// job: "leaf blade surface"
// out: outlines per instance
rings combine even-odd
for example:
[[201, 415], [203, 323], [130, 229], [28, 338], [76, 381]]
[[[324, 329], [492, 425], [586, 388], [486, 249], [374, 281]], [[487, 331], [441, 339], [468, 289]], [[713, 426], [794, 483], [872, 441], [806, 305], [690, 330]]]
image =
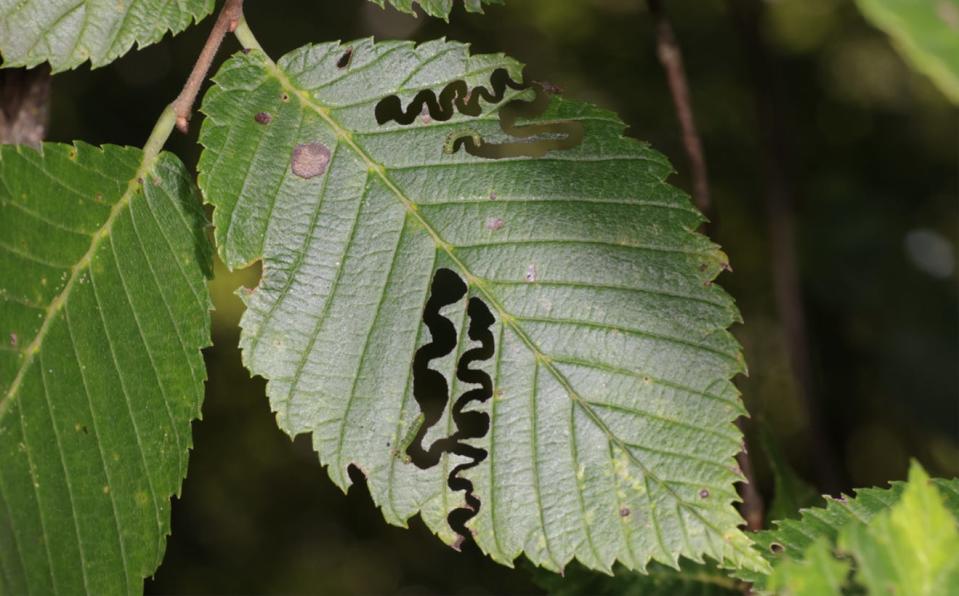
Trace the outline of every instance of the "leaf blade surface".
[[959, 589], [959, 520], [946, 504], [939, 489], [917, 463], [913, 463], [900, 500], [891, 508], [878, 514], [866, 524], [849, 524], [839, 534], [839, 548], [854, 555], [857, 563], [856, 578], [872, 593], [945, 594]]
[[0, 0], [0, 50], [5, 66], [34, 66], [48, 61], [54, 72], [72, 69], [89, 60], [94, 68], [110, 63], [130, 50], [135, 43], [139, 48], [157, 42], [168, 32], [176, 34], [213, 12], [214, 0], [180, 0], [173, 2], [158, 0]]
[[199, 349], [209, 344], [209, 303], [204, 276], [211, 255], [192, 182], [178, 159], [168, 153], [147, 164], [141, 150], [109, 146], [100, 149], [79, 143], [75, 145], [45, 144], [42, 152], [11, 146], [0, 147], [0, 325], [5, 337], [0, 359], [0, 590], [5, 593], [138, 593], [160, 563], [169, 526], [170, 496], [179, 492], [191, 444], [191, 422], [199, 416], [205, 373]]
[[[807, 549], [811, 549], [816, 541], [823, 540], [828, 544], [834, 545], [846, 528], [855, 525], [865, 527], [880, 515], [885, 515], [899, 503], [909, 484], [903, 482], [892, 482], [889, 488], [862, 488], [856, 490], [854, 496], [826, 497], [826, 506], [803, 509], [799, 519], [775, 520], [775, 528], [755, 533], [754, 538], [764, 557], [776, 568], [785, 560], [801, 561]], [[945, 508], [954, 518], [959, 518], [959, 479], [949, 479], [935, 478], [928, 481], [936, 490], [943, 500]], [[765, 582], [763, 577], [749, 573], [737, 573], [737, 575], [760, 586]]]
[[[492, 419], [490, 432], [469, 444], [487, 451], [487, 460], [464, 472], [483, 504], [469, 525], [482, 549], [506, 565], [523, 552], [539, 565], [558, 570], [574, 557], [595, 568], [609, 569], [615, 559], [639, 570], [651, 559], [674, 565], [680, 553], [700, 561], [703, 555], [763, 569], [737, 525], [734, 456], [742, 440], [732, 421], [744, 411], [729, 378], [744, 368], [738, 345], [725, 329], [739, 317], [729, 297], [710, 281], [726, 266], [725, 254], [693, 231], [702, 219], [685, 196], [663, 182], [672, 170], [661, 154], [622, 136], [623, 124], [611, 114], [587, 104], [554, 98], [539, 122], [576, 121], [586, 130], [581, 146], [541, 158], [486, 159], [447, 150], [451, 134], [478, 134], [488, 141], [504, 141], [497, 105], [485, 105], [482, 115], [439, 121], [423, 116], [410, 126], [376, 124], [374, 106], [396, 92], [404, 106], [419, 92], [464, 79], [468, 86], [487, 85], [494, 70], [504, 69], [519, 81], [521, 65], [501, 55], [470, 56], [464, 44], [440, 41], [421, 44], [362, 40], [349, 44], [324, 44], [296, 50], [275, 64], [258, 51], [238, 55], [223, 66], [205, 100], [199, 185], [213, 205], [220, 254], [231, 268], [262, 259], [265, 273], [259, 287], [245, 298], [242, 345], [246, 366], [269, 380], [267, 392], [281, 428], [292, 435], [308, 432], [335, 483], [348, 487], [347, 466], [357, 464], [388, 521], [401, 524], [417, 512], [449, 544], [457, 540], [445, 518], [464, 503], [462, 494], [447, 487], [447, 474], [467, 459], [447, 453], [434, 468], [421, 469], [405, 460], [405, 441], [419, 425], [410, 367], [414, 351], [430, 341], [421, 319], [435, 271], [454, 270], [495, 315], [496, 356], [482, 366], [494, 379], [494, 397], [482, 408]], [[460, 331], [455, 354], [432, 363], [450, 379], [452, 396], [470, 387], [453, 379], [457, 356], [469, 348], [463, 302], [446, 313]], [[322, 146], [329, 157], [322, 174], [302, 177], [293, 163], [304, 146]], [[439, 438], [455, 431], [448, 409], [433, 433]]]

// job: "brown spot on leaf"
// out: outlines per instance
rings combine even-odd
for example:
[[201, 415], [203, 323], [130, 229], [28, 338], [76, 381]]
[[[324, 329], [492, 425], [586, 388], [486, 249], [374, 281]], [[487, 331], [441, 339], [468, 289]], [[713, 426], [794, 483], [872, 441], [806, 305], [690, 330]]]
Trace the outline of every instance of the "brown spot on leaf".
[[698, 492], [700, 498], [705, 499], [709, 497], [710, 495], [708, 489], [704, 488]]
[[622, 507], [619, 512], [620, 516], [623, 517], [627, 517], [629, 516], [631, 512], [629, 508], [627, 507]]
[[291, 163], [293, 173], [301, 178], [308, 179], [321, 175], [326, 171], [329, 163], [331, 154], [329, 148], [321, 143], [315, 142], [297, 145], [293, 150], [292, 154]]
[[490, 193], [489, 198], [491, 200], [495, 200], [497, 199], [497, 195], [495, 191], [494, 191]]
[[785, 548], [782, 544], [776, 543], [772, 543], [769, 548], [772, 553], [776, 554], [780, 554], [784, 552]]
[[491, 231], [496, 231], [500, 229], [505, 225], [505, 221], [501, 218], [497, 217], [492, 217], [487, 219], [486, 224], [486, 228]]
[[13, 347], [17, 347], [18, 345], [18, 336], [17, 334], [12, 332], [9, 336], [10, 345]]
[[254, 119], [257, 123], [265, 125], [270, 123], [272, 121], [272, 117], [269, 113], [265, 112], [260, 112], [255, 115]]

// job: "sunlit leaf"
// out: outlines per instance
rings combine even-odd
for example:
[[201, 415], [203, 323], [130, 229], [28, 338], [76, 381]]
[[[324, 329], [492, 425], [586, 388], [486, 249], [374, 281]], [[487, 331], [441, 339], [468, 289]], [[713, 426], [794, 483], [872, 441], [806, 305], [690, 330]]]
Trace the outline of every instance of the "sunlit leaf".
[[853, 556], [857, 562], [856, 579], [873, 594], [902, 594], [925, 595], [953, 594], [959, 592], [959, 529], [955, 512], [948, 509], [937, 487], [917, 463], [913, 463], [900, 501], [865, 524], [859, 523], [849, 525], [842, 530], [839, 540], [839, 548]]
[[0, 542], [0, 594], [136, 594], [160, 563], [170, 526], [170, 499], [185, 476], [191, 440], [191, 421], [199, 417], [205, 374], [200, 348], [209, 344], [209, 304], [204, 275], [211, 257], [196, 189], [180, 161], [169, 153], [147, 160], [140, 149], [44, 144], [42, 153], [11, 146], [0, 147]]
[[[787, 559], [801, 559], [806, 551], [817, 539], [822, 538], [834, 545], [840, 534], [847, 525], [868, 523], [878, 515], [888, 511], [900, 500], [907, 485], [902, 482], [893, 482], [889, 488], [870, 488], [856, 489], [854, 497], [826, 498], [826, 506], [802, 510], [800, 519], [777, 520], [775, 529], [758, 532], [753, 536], [762, 553], [771, 564], [776, 565]], [[932, 479], [932, 483], [944, 500], [946, 509], [955, 517], [959, 512], [959, 479]], [[765, 584], [762, 575], [739, 571], [736, 575], [760, 585]]]

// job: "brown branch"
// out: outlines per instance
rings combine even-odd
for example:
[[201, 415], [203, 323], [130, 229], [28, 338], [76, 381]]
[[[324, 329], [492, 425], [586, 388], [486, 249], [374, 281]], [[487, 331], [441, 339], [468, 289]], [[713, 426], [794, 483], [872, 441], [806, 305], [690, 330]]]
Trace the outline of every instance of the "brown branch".
[[0, 71], [0, 144], [22, 144], [39, 147], [45, 136], [48, 123], [51, 76], [49, 67], [42, 66], [32, 69], [12, 69]]
[[699, 210], [710, 218], [711, 200], [706, 163], [702, 143], [695, 124], [692, 108], [689, 89], [681, 52], [676, 40], [671, 23], [661, 4], [661, 0], [646, 0], [655, 23], [657, 55], [666, 75], [674, 106], [681, 129], [683, 142], [691, 170], [694, 200]]
[[808, 417], [819, 487], [835, 495], [842, 487], [842, 475], [836, 448], [827, 432], [821, 405], [814, 391], [804, 308], [802, 300], [795, 234], [795, 197], [788, 170], [791, 162], [787, 141], [789, 137], [782, 117], [784, 96], [776, 70], [760, 32], [759, 21], [761, 9], [757, 0], [728, 0], [735, 23], [740, 32], [752, 76], [766, 190], [767, 221], [776, 307], [782, 324], [788, 358], [800, 401]]
[[737, 462], [747, 482], [740, 484], [740, 494], [743, 500], [740, 508], [743, 517], [746, 521], [747, 528], [751, 531], [758, 531], [763, 528], [765, 513], [765, 503], [756, 483], [755, 476], [745, 437], [746, 431], [746, 418], [742, 417], [737, 420], [737, 425], [743, 434], [742, 450], [737, 455]]
[[213, 61], [225, 36], [235, 30], [243, 15], [243, 0], [226, 0], [222, 8], [203, 48], [182, 90], [172, 104], [176, 117], [176, 127], [185, 134], [188, 130], [188, 124], [191, 117], [192, 108], [201, 87], [206, 78]]
[[[665, 72], [677, 117], [681, 128], [684, 147], [690, 165], [693, 184], [693, 194], [696, 205], [707, 217], [712, 217], [712, 207], [707, 167], [702, 143], [695, 124], [689, 88], [681, 52], [671, 24], [660, 0], [646, 0], [655, 23], [656, 33], [657, 56]], [[765, 505], [756, 483], [745, 437], [745, 420], [741, 418], [736, 422], [743, 433], [742, 449], [737, 456], [737, 463], [745, 479], [739, 486], [742, 499], [741, 511], [749, 529], [754, 531], [763, 528]]]

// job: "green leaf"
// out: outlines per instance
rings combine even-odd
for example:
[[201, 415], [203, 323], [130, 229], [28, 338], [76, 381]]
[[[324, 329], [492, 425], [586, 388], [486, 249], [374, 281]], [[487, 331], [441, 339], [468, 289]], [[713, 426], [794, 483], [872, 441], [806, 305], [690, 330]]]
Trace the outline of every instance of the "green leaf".
[[857, 0], [860, 9], [873, 24], [891, 36], [901, 52], [917, 70], [930, 77], [944, 94], [955, 104], [959, 105], [959, 0]]
[[738, 596], [743, 594], [742, 585], [715, 567], [683, 561], [679, 570], [655, 563], [648, 567], [645, 574], [618, 568], [612, 576], [586, 569], [579, 565], [571, 565], [562, 576], [539, 568], [533, 571], [533, 581], [551, 596]]
[[[664, 156], [622, 135], [624, 126], [613, 114], [581, 102], [554, 98], [536, 122], [576, 121], [586, 133], [580, 146], [539, 158], [486, 159], [449, 148], [451, 135], [479, 135], [488, 141], [509, 140], [500, 128], [499, 105], [486, 105], [480, 117], [416, 118], [412, 125], [376, 125], [375, 105], [396, 92], [405, 106], [421, 89], [439, 91], [453, 80], [485, 86], [497, 68], [520, 80], [521, 65], [500, 55], [470, 56], [466, 45], [442, 41], [424, 43], [361, 41], [299, 48], [275, 64], [258, 50], [235, 56], [222, 67], [204, 101], [200, 186], [212, 205], [220, 254], [231, 269], [262, 258], [264, 278], [246, 300], [241, 341], [245, 365], [268, 380], [267, 392], [279, 426], [291, 435], [309, 433], [332, 479], [345, 490], [351, 463], [364, 472], [371, 494], [389, 522], [402, 525], [417, 512], [443, 540], [454, 545], [458, 538], [446, 520], [451, 511], [466, 507], [463, 492], [449, 489], [447, 476], [475, 459], [446, 452], [438, 465], [422, 469], [408, 460], [406, 446], [416, 437], [422, 415], [415, 396], [411, 364], [416, 348], [435, 341], [421, 321], [436, 271], [450, 269], [468, 284], [468, 293], [491, 310], [495, 355], [478, 365], [492, 378], [492, 399], [478, 407], [491, 418], [489, 433], [465, 443], [488, 454], [478, 465], [460, 472], [482, 504], [468, 524], [482, 550], [508, 566], [522, 552], [538, 565], [560, 571], [574, 556], [589, 567], [608, 570], [617, 559], [631, 569], [644, 569], [650, 559], [675, 566], [679, 554], [762, 570], [766, 565], [739, 528], [734, 483], [742, 479], [734, 460], [742, 437], [732, 421], [744, 412], [730, 377], [744, 369], [739, 345], [725, 329], [739, 317], [731, 299], [711, 281], [726, 265], [726, 255], [694, 230], [703, 219], [686, 196], [663, 181], [673, 171]], [[452, 380], [457, 357], [469, 348], [464, 299], [442, 312], [460, 329], [455, 354], [430, 362]], [[455, 426], [448, 407], [426, 442], [452, 435]], [[473, 387], [453, 378], [452, 396]]]
[[956, 516], [948, 509], [936, 486], [917, 462], [913, 462], [901, 500], [890, 509], [877, 515], [866, 524], [850, 524], [842, 530], [839, 540], [839, 548], [854, 555], [857, 563], [856, 579], [874, 594], [903, 594], [926, 595], [951, 594], [959, 592], [959, 529]]
[[139, 148], [46, 144], [41, 153], [22, 147], [0, 147], [0, 519], [0, 594], [102, 594], [141, 593], [143, 580], [159, 566], [170, 527], [170, 499], [186, 474], [192, 420], [199, 418], [205, 374], [200, 348], [209, 344], [209, 300], [204, 278], [211, 256], [195, 187], [180, 161], [169, 153], [150, 160]]
[[[414, 5], [419, 5], [428, 15], [448, 20], [450, 14], [456, 2], [455, 0], [389, 0], [389, 3], [395, 8], [400, 11], [415, 15]], [[462, 0], [467, 12], [482, 13], [484, 4], [503, 4], [505, 0]], [[383, 9], [387, 0], [369, 0]]]
[[834, 556], [829, 541], [823, 537], [819, 537], [804, 552], [801, 559], [785, 559], [775, 567], [768, 581], [768, 588], [770, 592], [778, 594], [788, 594], [792, 596], [824, 596], [832, 594], [841, 594], [851, 566], [848, 561], [838, 559]]
[[[804, 553], [817, 539], [823, 538], [833, 545], [843, 528], [852, 523], [867, 523], [879, 514], [887, 511], [898, 502], [906, 486], [904, 482], [893, 482], [889, 488], [863, 488], [855, 491], [855, 497], [826, 498], [826, 507], [804, 509], [799, 520], [777, 520], [775, 529], [758, 532], [753, 537], [766, 559], [775, 566], [785, 559], [801, 559]], [[932, 479], [933, 483], [944, 499], [946, 508], [955, 516], [959, 511], [959, 479]], [[737, 572], [738, 577], [763, 585], [764, 579], [759, 575], [747, 572]]]
[[89, 60], [94, 68], [106, 65], [130, 50], [134, 43], [141, 48], [159, 41], [168, 31], [176, 34], [212, 12], [215, 0], [179, 0], [172, 2], [165, 0], [0, 0], [0, 50], [5, 66], [33, 66], [48, 61], [55, 72], [71, 69]]

